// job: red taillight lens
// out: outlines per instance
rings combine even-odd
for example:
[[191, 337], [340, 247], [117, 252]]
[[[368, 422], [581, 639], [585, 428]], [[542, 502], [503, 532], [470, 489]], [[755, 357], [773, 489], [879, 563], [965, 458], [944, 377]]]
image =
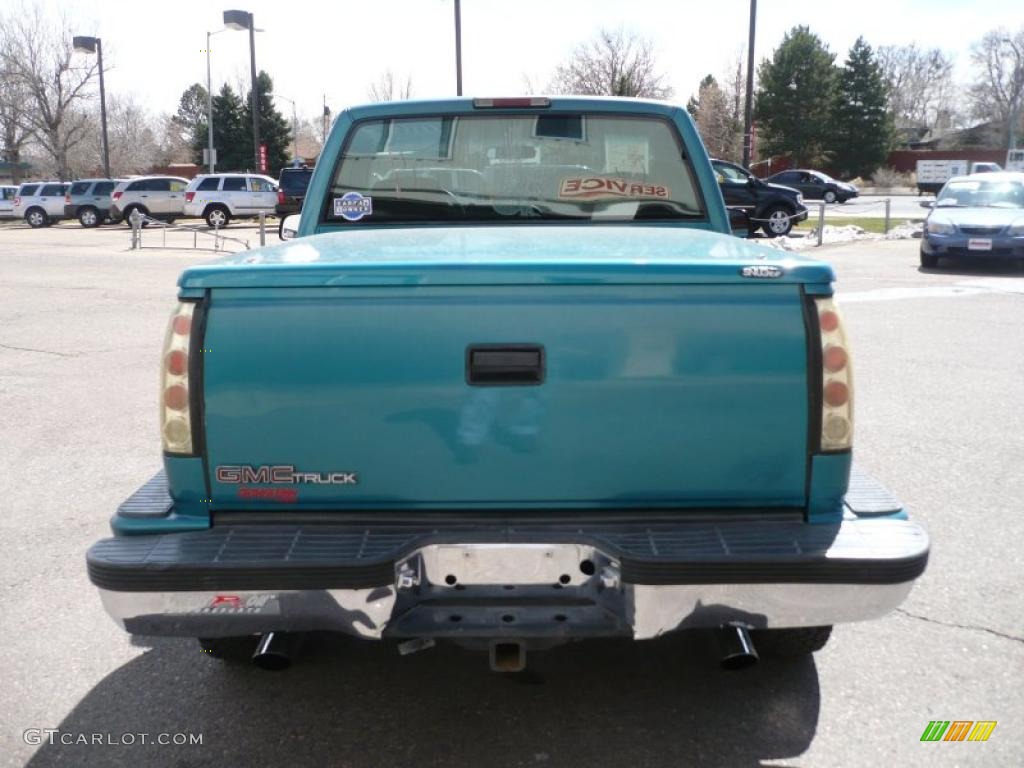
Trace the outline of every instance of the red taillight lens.
[[826, 451], [848, 450], [852, 445], [853, 423], [852, 403], [853, 397], [853, 384], [849, 347], [838, 308], [832, 298], [815, 299], [820, 335], [822, 376], [821, 450]]
[[840, 371], [846, 366], [848, 359], [848, 355], [845, 349], [839, 346], [829, 346], [824, 350], [823, 357], [823, 363], [825, 370], [834, 373]]
[[21, 200], [20, 197], [15, 197], [14, 200], [14, 206], [17, 206], [21, 204]]
[[195, 195], [195, 191], [190, 191], [185, 193], [185, 200], [188, 204], [192, 202]]
[[286, 205], [286, 197], [284, 191], [279, 189], [277, 193], [277, 198], [278, 204], [282, 205]]
[[833, 407], [840, 407], [846, 404], [849, 400], [849, 391], [847, 386], [843, 382], [832, 380], [825, 384], [823, 396], [826, 404]]
[[122, 191], [116, 191], [112, 193], [112, 199], [115, 200], [119, 200], [122, 195]]
[[196, 304], [192, 302], [181, 302], [172, 314], [165, 338], [161, 370], [161, 437], [164, 451], [173, 454], [193, 454], [191, 416], [189, 402], [189, 359], [193, 313]]

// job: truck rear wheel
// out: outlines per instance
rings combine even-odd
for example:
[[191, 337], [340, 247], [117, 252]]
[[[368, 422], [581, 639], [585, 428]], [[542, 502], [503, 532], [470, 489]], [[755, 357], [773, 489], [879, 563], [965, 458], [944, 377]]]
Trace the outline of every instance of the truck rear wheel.
[[832, 632], [832, 625], [827, 626], [792, 628], [768, 630], [758, 630], [753, 633], [754, 647], [768, 655], [779, 657], [796, 657], [809, 655], [822, 649], [826, 644]]

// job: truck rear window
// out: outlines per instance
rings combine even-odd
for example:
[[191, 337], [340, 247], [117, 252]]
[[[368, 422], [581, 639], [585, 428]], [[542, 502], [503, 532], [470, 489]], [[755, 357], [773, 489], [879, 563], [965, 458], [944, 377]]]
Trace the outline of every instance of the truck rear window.
[[673, 124], [658, 118], [557, 113], [540, 115], [447, 116], [360, 121], [352, 130], [337, 166], [323, 216], [327, 222], [457, 222], [563, 220], [618, 221], [639, 219], [694, 220], [706, 218], [703, 201]]

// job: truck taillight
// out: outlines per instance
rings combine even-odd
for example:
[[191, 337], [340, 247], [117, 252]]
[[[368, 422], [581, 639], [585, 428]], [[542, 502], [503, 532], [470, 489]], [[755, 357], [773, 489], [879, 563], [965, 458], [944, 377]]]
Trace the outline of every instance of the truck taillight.
[[192, 203], [196, 192], [192, 191], [189, 191], [185, 193], [185, 203]]
[[822, 376], [821, 450], [826, 451], [846, 450], [852, 447], [853, 427], [853, 380], [849, 346], [838, 308], [833, 298], [819, 298], [814, 301], [818, 316], [818, 325], [820, 333]]
[[177, 305], [171, 317], [165, 339], [161, 364], [160, 410], [161, 416], [161, 435], [163, 451], [174, 454], [193, 454], [193, 446], [189, 391], [189, 357], [195, 303], [183, 302]]
[[20, 196], [18, 196], [14, 198], [13, 206], [18, 206], [21, 204], [21, 200]]
[[122, 191], [116, 191], [112, 193], [112, 200], [119, 200], [122, 195]]
[[287, 204], [287, 202], [284, 190], [279, 189], [277, 193], [277, 198], [278, 204], [283, 205]]

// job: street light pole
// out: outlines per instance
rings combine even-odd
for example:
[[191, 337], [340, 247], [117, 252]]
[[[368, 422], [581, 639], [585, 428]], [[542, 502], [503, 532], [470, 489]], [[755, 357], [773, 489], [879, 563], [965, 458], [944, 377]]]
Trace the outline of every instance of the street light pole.
[[241, 30], [248, 29], [250, 42], [251, 95], [251, 108], [252, 112], [255, 170], [259, 170], [260, 150], [259, 101], [255, 60], [255, 36], [254, 16], [250, 12], [238, 10], [229, 10], [223, 12], [223, 21], [226, 26], [234, 30]]
[[297, 136], [297, 109], [295, 100], [291, 99], [280, 94], [275, 94], [276, 96], [290, 102], [293, 108], [293, 119], [292, 123], [293, 139], [293, 161], [297, 161], [299, 157], [298, 155]]
[[206, 32], [207, 40], [206, 53], [207, 65], [208, 137], [208, 170], [211, 175], [215, 172], [213, 128], [212, 93], [211, 66], [211, 37], [226, 30], [222, 28], [213, 32]]
[[79, 52], [90, 53], [96, 52], [98, 58], [99, 80], [101, 103], [101, 121], [103, 164], [105, 177], [110, 178], [109, 150], [106, 112], [105, 103], [105, 89], [102, 50], [102, 43], [100, 38], [84, 36], [74, 36], [73, 41], [73, 49]]
[[749, 168], [752, 157], [752, 112], [754, 69], [755, 35], [756, 19], [756, 0], [750, 0], [747, 71], [744, 120], [743, 151], [742, 164], [744, 168]]
[[456, 64], [457, 96], [461, 96], [463, 92], [462, 81], [461, 38], [461, 9], [460, 0], [454, 0], [455, 26], [455, 42]]

